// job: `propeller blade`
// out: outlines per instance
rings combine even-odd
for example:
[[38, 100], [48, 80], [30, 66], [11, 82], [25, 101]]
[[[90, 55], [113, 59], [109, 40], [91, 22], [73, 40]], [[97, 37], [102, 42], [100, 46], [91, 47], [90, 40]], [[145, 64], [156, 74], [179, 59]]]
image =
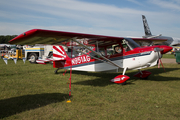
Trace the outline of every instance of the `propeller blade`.
[[158, 64], [158, 68], [160, 68], [160, 64], [161, 64], [165, 72], [165, 69], [161, 60], [160, 53], [159, 51], [158, 53], [158, 57], [159, 59]]
[[166, 71], [160, 58], [159, 61], [161, 64], [164, 70], [165, 71]]

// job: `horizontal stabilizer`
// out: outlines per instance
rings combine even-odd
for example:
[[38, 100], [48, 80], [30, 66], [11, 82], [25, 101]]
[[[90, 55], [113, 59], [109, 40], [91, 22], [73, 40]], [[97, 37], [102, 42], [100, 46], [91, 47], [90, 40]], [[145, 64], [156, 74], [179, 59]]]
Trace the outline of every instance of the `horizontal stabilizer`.
[[39, 64], [47, 64], [45, 63], [50, 62], [54, 60], [50, 58], [48, 59], [49, 58], [45, 59], [39, 59], [35, 61]]

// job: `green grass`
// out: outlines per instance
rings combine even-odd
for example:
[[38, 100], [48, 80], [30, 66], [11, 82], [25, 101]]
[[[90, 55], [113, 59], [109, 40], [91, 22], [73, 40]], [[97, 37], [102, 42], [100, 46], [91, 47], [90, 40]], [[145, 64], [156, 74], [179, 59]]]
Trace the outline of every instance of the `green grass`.
[[0, 61], [0, 107], [0, 118], [6, 120], [21, 119], [32, 120], [36, 119], [49, 120], [84, 120], [88, 119], [93, 120], [124, 120], [137, 119], [144, 120], [159, 119], [164, 120], [166, 119], [171, 120], [180, 119], [180, 66], [176, 64], [164, 64], [166, 71], [165, 73], [162, 68], [158, 69], [157, 66], [145, 69], [153, 73], [147, 80], [138, 79], [132, 76], [138, 71], [129, 71], [125, 74], [131, 77], [127, 82], [127, 85], [122, 86], [110, 82], [109, 80], [122, 73], [108, 73], [86, 72], [73, 71], [72, 76], [72, 103], [66, 103], [66, 99], [68, 99], [69, 87], [68, 83], [70, 75], [69, 70], [63, 77], [64, 70], [60, 70], [58, 74], [54, 74], [54, 68], [50, 65], [45, 65], [31, 64], [26, 61], [26, 65], [22, 61], [18, 61], [16, 65], [10, 59], [7, 66], [1, 58]]
[[174, 54], [163, 54], [163, 57], [161, 58], [165, 58], [176, 59]]

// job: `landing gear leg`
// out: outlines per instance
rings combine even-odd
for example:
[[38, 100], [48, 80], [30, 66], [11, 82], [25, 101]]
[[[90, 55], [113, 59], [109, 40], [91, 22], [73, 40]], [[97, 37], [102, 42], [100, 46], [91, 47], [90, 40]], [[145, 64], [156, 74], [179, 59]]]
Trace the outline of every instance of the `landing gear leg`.
[[127, 68], [128, 67], [124, 68], [122, 76], [123, 75], [124, 75], [127, 69]]
[[[122, 76], [123, 75], [125, 75], [127, 68], [124, 68]], [[121, 85], [126, 85], [126, 81], [120, 84]]]
[[[125, 75], [125, 73], [127, 69], [127, 68], [128, 67], [124, 68], [122, 76], [123, 75]], [[121, 85], [126, 85], [126, 81], [120, 84]]]

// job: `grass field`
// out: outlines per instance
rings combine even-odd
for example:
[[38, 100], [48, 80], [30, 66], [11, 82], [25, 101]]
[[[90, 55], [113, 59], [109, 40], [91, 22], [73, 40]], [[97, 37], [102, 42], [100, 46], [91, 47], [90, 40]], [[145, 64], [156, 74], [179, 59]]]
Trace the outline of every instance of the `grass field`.
[[0, 110], [0, 119], [11, 120], [15, 119], [34, 120], [38, 119], [47, 120], [84, 120], [88, 119], [93, 120], [128, 120], [132, 119], [145, 120], [152, 120], [156, 119], [165, 120], [176, 120], [180, 119], [180, 66], [176, 64], [164, 64], [166, 71], [165, 73], [162, 68], [158, 69], [157, 66], [145, 69], [153, 73], [147, 80], [138, 79], [132, 76], [138, 71], [129, 71], [125, 74], [131, 77], [127, 82], [127, 85], [122, 86], [110, 82], [109, 80], [122, 73], [109, 73], [81, 72], [73, 71], [72, 76], [72, 103], [66, 103], [66, 99], [68, 98], [69, 88], [68, 82], [70, 75], [69, 70], [63, 77], [64, 70], [60, 70], [58, 74], [54, 74], [54, 68], [50, 65], [46, 65], [30, 64], [28, 61], [25, 65], [20, 59], [15, 65], [13, 61], [9, 60], [7, 66], [1, 58], [0, 60]]
[[163, 57], [161, 58], [165, 58], [176, 59], [174, 54], [163, 54]]

